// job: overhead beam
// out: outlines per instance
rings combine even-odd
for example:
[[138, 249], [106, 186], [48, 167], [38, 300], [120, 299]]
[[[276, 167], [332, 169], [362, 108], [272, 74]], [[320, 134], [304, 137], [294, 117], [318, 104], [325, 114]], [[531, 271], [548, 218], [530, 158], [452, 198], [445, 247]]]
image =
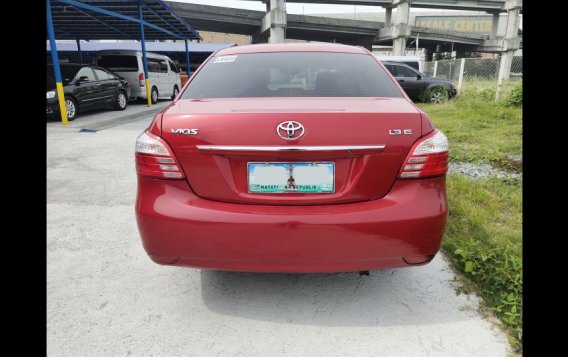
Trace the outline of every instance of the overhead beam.
[[[412, 8], [421, 8], [444, 9], [478, 11], [497, 11], [504, 12], [506, 11], [505, 6], [506, 0], [412, 0]], [[288, 3], [303, 3], [326, 4], [353, 5], [380, 6], [384, 7], [393, 5], [393, 0], [287, 0]], [[244, 0], [247, 1], [265, 2], [268, 0]]]

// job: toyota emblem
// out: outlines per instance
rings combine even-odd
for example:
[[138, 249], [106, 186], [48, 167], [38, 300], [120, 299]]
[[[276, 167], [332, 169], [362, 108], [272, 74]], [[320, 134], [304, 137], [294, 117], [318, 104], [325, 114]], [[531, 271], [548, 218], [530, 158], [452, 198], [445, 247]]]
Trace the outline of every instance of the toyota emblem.
[[303, 126], [301, 123], [294, 121], [287, 121], [280, 123], [277, 127], [276, 131], [279, 137], [286, 140], [298, 140], [303, 136], [305, 131]]

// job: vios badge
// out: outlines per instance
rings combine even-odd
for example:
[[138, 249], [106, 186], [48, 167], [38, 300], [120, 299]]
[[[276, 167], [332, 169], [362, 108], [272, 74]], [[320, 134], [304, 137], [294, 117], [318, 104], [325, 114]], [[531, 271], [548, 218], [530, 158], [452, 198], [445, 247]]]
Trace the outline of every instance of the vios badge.
[[183, 128], [173, 129], [172, 127], [171, 131], [173, 134], [174, 135], [198, 135], [198, 130], [200, 129], [189, 129]]

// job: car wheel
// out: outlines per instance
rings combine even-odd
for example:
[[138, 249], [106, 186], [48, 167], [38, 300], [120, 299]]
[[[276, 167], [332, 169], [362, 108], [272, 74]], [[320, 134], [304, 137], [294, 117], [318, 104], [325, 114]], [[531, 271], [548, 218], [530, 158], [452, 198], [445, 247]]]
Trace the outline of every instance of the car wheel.
[[173, 94], [171, 98], [173, 101], [177, 95], [178, 95], [179, 91], [177, 86], [178, 85], [174, 86]]
[[66, 110], [67, 118], [70, 122], [71, 121], [75, 120], [78, 111], [76, 103], [74, 99], [70, 98], [65, 98]]
[[158, 91], [156, 87], [153, 87], [151, 91], [151, 100], [152, 104], [156, 104], [158, 100]]
[[433, 104], [438, 104], [448, 100], [448, 94], [447, 90], [443, 87], [434, 87], [428, 91], [427, 100], [429, 102]]
[[127, 99], [125, 93], [121, 91], [119, 91], [117, 95], [116, 100], [114, 107], [117, 110], [122, 110], [126, 109], [127, 105]]

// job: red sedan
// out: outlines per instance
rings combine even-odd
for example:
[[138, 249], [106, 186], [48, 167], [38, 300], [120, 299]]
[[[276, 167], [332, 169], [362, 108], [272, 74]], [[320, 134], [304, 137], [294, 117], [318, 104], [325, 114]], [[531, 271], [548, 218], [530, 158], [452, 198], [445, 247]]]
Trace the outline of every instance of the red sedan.
[[448, 143], [446, 137], [434, 127], [427, 114], [416, 107], [381, 63], [364, 48], [334, 44], [264, 44], [228, 48], [215, 53], [198, 69], [176, 100], [160, 112], [136, 143], [136, 167], [138, 178], [136, 216], [143, 247], [155, 263], [222, 270], [261, 272], [341, 272], [421, 265], [430, 262], [439, 249], [447, 218], [446, 177], [448, 159]]

